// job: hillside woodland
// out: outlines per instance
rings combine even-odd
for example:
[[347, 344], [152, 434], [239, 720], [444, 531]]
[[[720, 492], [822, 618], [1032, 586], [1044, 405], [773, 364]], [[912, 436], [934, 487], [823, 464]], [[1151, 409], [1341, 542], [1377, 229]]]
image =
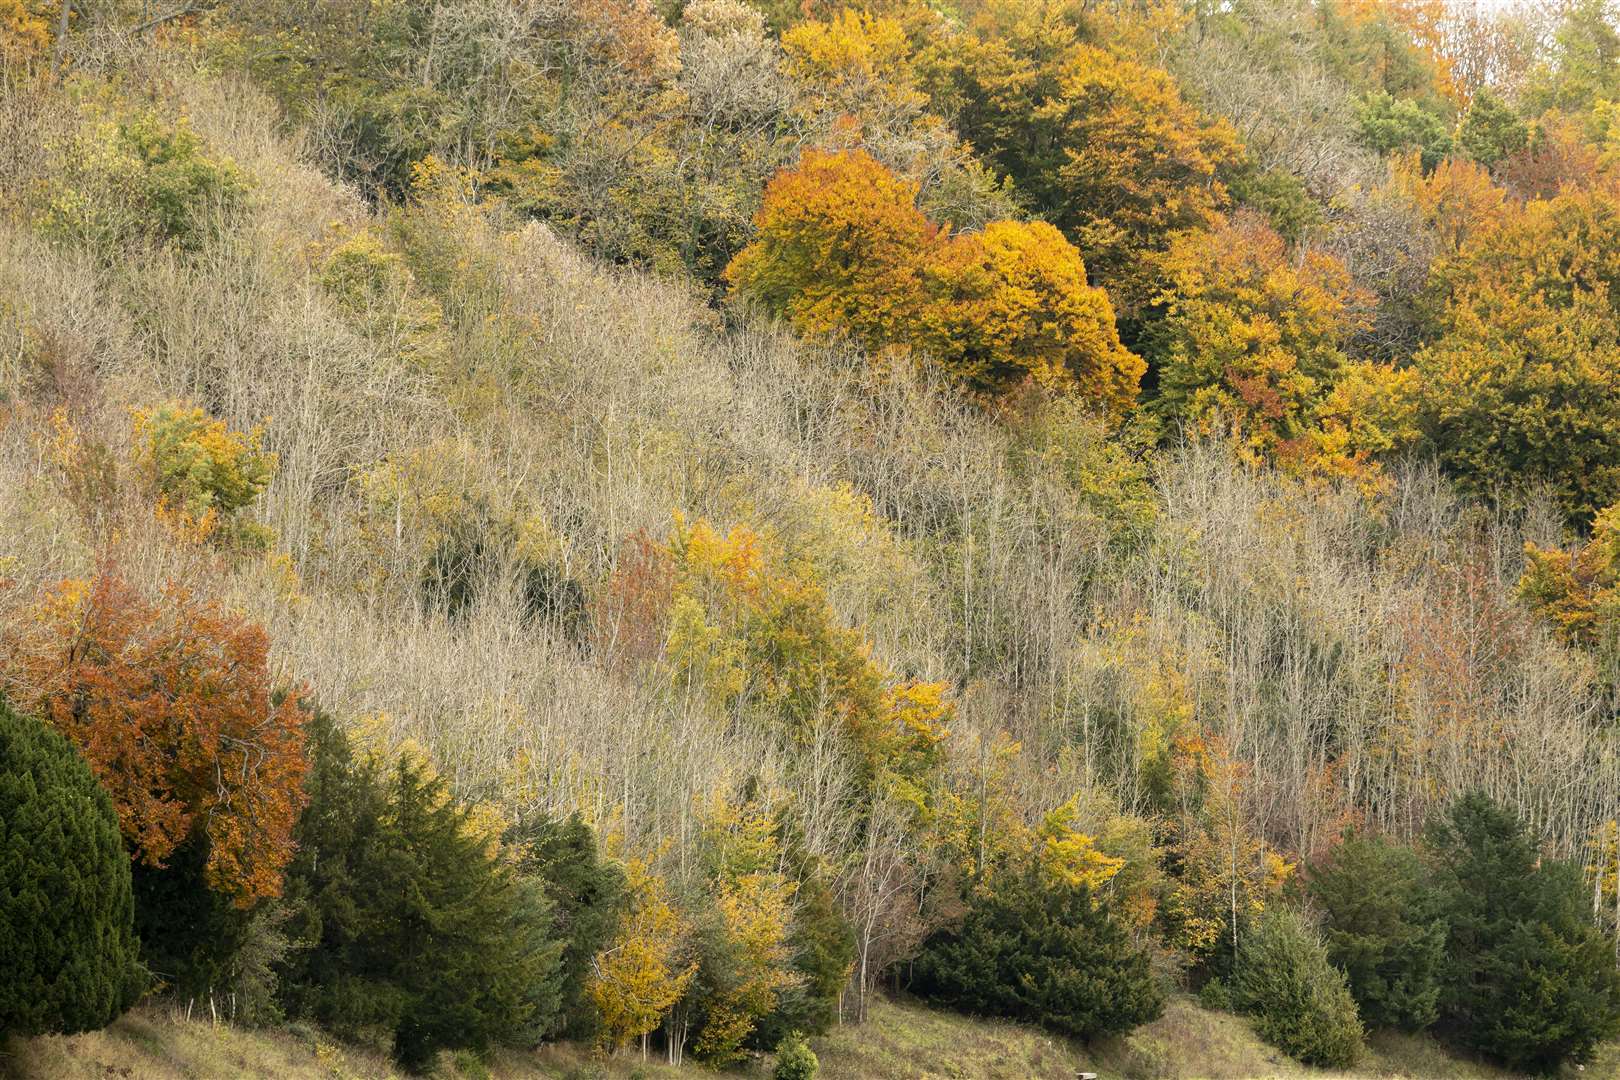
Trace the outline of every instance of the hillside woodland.
[[1620, 10], [1606, 0], [1230, 0], [175, 0], [0, 0], [0, 962], [0, 1037], [96, 1031], [141, 1000], [250, 1028], [316, 1030], [413, 1073], [533, 1051], [816, 1075], [809, 1039], [902, 1014], [891, 994], [1101, 1047], [1199, 998], [1303, 1065], [1352, 1070], [1379, 1040], [1423, 1034], [1484, 1069], [1550, 1074], [1591, 1060], [1620, 1029]]

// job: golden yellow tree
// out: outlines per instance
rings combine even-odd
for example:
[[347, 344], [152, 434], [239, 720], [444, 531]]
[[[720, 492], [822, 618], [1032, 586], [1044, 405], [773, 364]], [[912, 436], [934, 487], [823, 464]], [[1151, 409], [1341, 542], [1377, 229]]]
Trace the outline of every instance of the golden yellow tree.
[[[1160, 366], [1159, 393], [1152, 406], [1165, 420], [1203, 431], [1229, 431], [1250, 460], [1283, 460], [1302, 465], [1322, 444], [1314, 438], [1320, 406], [1346, 371], [1349, 338], [1364, 322], [1370, 299], [1356, 290], [1342, 261], [1314, 250], [1292, 254], [1281, 236], [1253, 215], [1239, 215], [1214, 232], [1190, 234], [1174, 242], [1166, 262], [1169, 283], [1160, 297], [1166, 313], [1154, 331], [1152, 353]], [[1357, 431], [1340, 414], [1344, 404], [1373, 393], [1366, 373], [1329, 412], [1338, 419], [1343, 443]], [[1367, 439], [1367, 452], [1376, 448], [1377, 439]], [[1387, 431], [1390, 440], [1403, 432]]]
[[13, 63], [26, 63], [43, 55], [50, 44], [50, 28], [43, 5], [35, 0], [0, 0], [0, 62]]
[[863, 150], [833, 152], [807, 151], [797, 168], [782, 172], [768, 184], [756, 222], [758, 238], [735, 257], [724, 273], [727, 280], [809, 336], [846, 334], [873, 351], [902, 340], [920, 305], [923, 258], [937, 231], [916, 205], [917, 186], [896, 176]]
[[1620, 505], [1612, 506], [1597, 514], [1589, 541], [1576, 553], [1525, 543], [1526, 565], [1518, 585], [1518, 595], [1551, 624], [1564, 639], [1584, 645], [1595, 645], [1610, 637], [1616, 627], [1620, 627]]
[[1134, 405], [1145, 362], [1120, 344], [1112, 304], [1103, 290], [1089, 286], [1080, 252], [1054, 227], [1043, 222], [996, 221], [976, 233], [958, 234], [937, 245], [928, 274], [929, 293], [912, 340], [972, 389], [994, 393], [1027, 380], [1052, 391], [1073, 392], [1111, 412], [1121, 412]]
[[799, 168], [781, 173], [768, 187], [757, 219], [758, 235], [726, 268], [728, 282], [809, 336], [847, 335], [874, 353], [891, 347], [925, 354], [972, 391], [995, 394], [1029, 381], [1055, 391], [1073, 393], [1117, 413], [1132, 405], [1145, 364], [1120, 344], [1112, 305], [1104, 291], [1090, 286], [1079, 251], [1050, 224], [992, 221], [981, 232], [954, 234], [930, 221], [916, 206], [916, 186], [895, 176], [862, 150], [835, 153], [807, 152]]
[[691, 925], [670, 901], [666, 884], [653, 870], [648, 859], [630, 859], [625, 865], [628, 904], [612, 942], [595, 957], [585, 990], [601, 1016], [601, 1041], [615, 1049], [654, 1030], [670, 1008], [680, 1000], [698, 969], [695, 962], [683, 960]]

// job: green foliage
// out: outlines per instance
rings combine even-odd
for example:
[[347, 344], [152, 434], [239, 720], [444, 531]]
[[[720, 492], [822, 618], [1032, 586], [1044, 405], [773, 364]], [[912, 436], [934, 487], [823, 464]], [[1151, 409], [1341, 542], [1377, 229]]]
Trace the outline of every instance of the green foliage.
[[1579, 871], [1567, 863], [1542, 858], [1524, 825], [1509, 811], [1478, 791], [1459, 798], [1442, 817], [1431, 823], [1427, 839], [1435, 860], [1437, 884], [1450, 928], [1440, 1004], [1442, 1031], [1457, 1043], [1496, 1058], [1515, 1070], [1551, 1072], [1567, 1061], [1582, 1062], [1598, 1043], [1620, 1032], [1620, 981], [1610, 945], [1591, 923], [1587, 893]]
[[538, 816], [508, 831], [507, 840], [520, 854], [520, 871], [542, 881], [555, 913], [555, 934], [563, 941], [560, 962], [561, 997], [557, 1030], [577, 1038], [593, 1035], [594, 1013], [584, 1000], [583, 989], [592, 958], [606, 945], [616, 928], [624, 896], [624, 875], [615, 863], [601, 858], [593, 830], [576, 814], [560, 821]]
[[1261, 1037], [1304, 1063], [1341, 1069], [1354, 1063], [1362, 1051], [1362, 1027], [1344, 974], [1332, 966], [1323, 943], [1298, 913], [1277, 904], [1269, 908], [1239, 947], [1232, 986], [1232, 1000], [1238, 1009], [1251, 1015]]
[[1082, 884], [1071, 884], [1032, 865], [1022, 870], [1002, 866], [977, 888], [961, 927], [934, 935], [915, 962], [915, 990], [923, 996], [971, 1013], [1022, 1019], [1084, 1040], [1124, 1031], [1157, 1018], [1163, 1011], [1164, 995], [1150, 967], [1148, 956], [1114, 915], [1105, 898]]
[[233, 537], [267, 547], [269, 534], [236, 521], [236, 515], [256, 500], [269, 483], [276, 463], [275, 455], [262, 451], [262, 428], [246, 433], [231, 431], [223, 421], [209, 417], [203, 409], [172, 403], [136, 413], [135, 426], [139, 459], [160, 502], [160, 509], [199, 534]]
[[1324, 913], [1324, 934], [1330, 960], [1345, 973], [1363, 1019], [1370, 1026], [1421, 1030], [1435, 1020], [1447, 924], [1438, 915], [1417, 855], [1408, 847], [1352, 834], [1337, 846], [1327, 860], [1311, 868], [1308, 883], [1311, 897]]
[[194, 837], [181, 844], [159, 868], [137, 861], [133, 867], [136, 926], [144, 962], [161, 981], [161, 988], [176, 997], [199, 1001], [212, 996], [230, 1019], [254, 1023], [279, 1020], [281, 1011], [275, 997], [274, 965], [285, 953], [288, 942], [277, 921], [279, 906], [272, 900], [249, 911], [232, 902], [232, 898], [210, 887], [206, 875], [208, 845]]
[[1620, 36], [1612, 0], [1577, 0], [1567, 7], [1555, 35], [1555, 46], [1547, 60], [1534, 72], [1525, 93], [1526, 104], [1536, 113], [1551, 109], [1580, 112], [1600, 100], [1620, 99]]
[[837, 900], [825, 864], [807, 851], [797, 820], [786, 806], [777, 815], [775, 835], [788, 876], [794, 884], [794, 910], [788, 938], [793, 972], [799, 977], [796, 984], [780, 989], [775, 1009], [758, 1022], [749, 1044], [762, 1049], [775, 1045], [792, 1033], [824, 1034], [837, 1022], [840, 996], [847, 985], [856, 956], [855, 934]]
[[484, 1049], [494, 1043], [530, 1043], [552, 1030], [563, 1000], [560, 965], [562, 943], [553, 939], [553, 907], [538, 880], [517, 876], [488, 839], [471, 830], [467, 809], [448, 797], [445, 782], [405, 755], [386, 765], [356, 757], [329, 717], [313, 725], [315, 751], [308, 784], [311, 803], [299, 827], [297, 857], [289, 871], [288, 900], [295, 913], [289, 927], [300, 945], [282, 971], [289, 1014], [308, 1017], [342, 1035], [383, 1034], [403, 1067], [420, 1072], [441, 1049]]
[[1211, 1011], [1230, 1012], [1233, 1007], [1232, 991], [1225, 981], [1218, 976], [1211, 976], [1199, 990], [1197, 995], [1200, 1006]]
[[1261, 169], [1247, 162], [1245, 167], [1234, 171], [1228, 184], [1233, 198], [1239, 205], [1246, 206], [1262, 214], [1276, 232], [1291, 244], [1298, 244], [1310, 229], [1323, 222], [1322, 207], [1312, 197], [1304, 182], [1292, 172], [1279, 168]]
[[102, 1027], [118, 1017], [144, 989], [145, 975], [137, 960], [129, 863], [113, 805], [71, 743], [36, 720], [16, 715], [0, 701], [0, 929], [0, 956], [4, 956], [4, 976], [0, 978], [0, 1036], [79, 1032]]
[[1473, 98], [1458, 135], [1458, 146], [1469, 158], [1490, 169], [1504, 159], [1525, 150], [1529, 140], [1529, 129], [1514, 110], [1488, 90], [1482, 89]]
[[774, 1065], [772, 1075], [774, 1080], [815, 1080], [819, 1067], [818, 1058], [800, 1033], [793, 1032], [783, 1038], [776, 1048]]
[[1445, 121], [1416, 102], [1408, 99], [1397, 99], [1379, 90], [1360, 103], [1358, 114], [1360, 137], [1366, 145], [1382, 154], [1414, 149], [1420, 152], [1423, 171], [1432, 171], [1452, 150], [1452, 140]]
[[184, 251], [196, 251], [213, 238], [251, 188], [247, 178], [229, 159], [211, 157], [202, 141], [183, 119], [175, 122], [148, 110], [124, 117], [90, 118], [66, 151], [59, 182], [50, 190], [40, 223], [47, 235], [85, 245], [109, 259], [131, 242], [169, 243]]

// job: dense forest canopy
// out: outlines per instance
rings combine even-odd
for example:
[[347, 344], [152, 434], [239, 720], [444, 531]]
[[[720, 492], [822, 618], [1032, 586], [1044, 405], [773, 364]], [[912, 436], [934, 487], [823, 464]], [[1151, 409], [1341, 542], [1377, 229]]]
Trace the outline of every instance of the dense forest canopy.
[[801, 1034], [860, 1019], [880, 985], [1090, 1038], [1152, 1020], [1170, 991], [1200, 990], [1304, 1062], [1353, 1062], [1365, 1027], [1424, 1029], [1518, 1069], [1557, 1069], [1620, 1028], [1620, 10], [1607, 0], [1229, 0], [205, 0], [163, 9], [141, 0], [0, 0], [0, 716], [65, 736], [100, 782], [129, 856], [134, 913], [99, 913], [124, 972], [131, 932], [160, 991], [228, 997], [242, 1022], [307, 1019], [427, 1069], [440, 1049], [570, 1038], [724, 1065], [762, 1048], [803, 1063]]

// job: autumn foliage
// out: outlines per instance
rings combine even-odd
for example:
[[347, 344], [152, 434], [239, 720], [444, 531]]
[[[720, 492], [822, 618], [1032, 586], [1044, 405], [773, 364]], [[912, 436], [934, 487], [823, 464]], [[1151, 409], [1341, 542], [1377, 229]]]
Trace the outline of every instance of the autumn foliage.
[[979, 232], [955, 233], [930, 221], [917, 206], [917, 186], [894, 175], [863, 150], [806, 153], [798, 168], [782, 172], [768, 185], [757, 221], [758, 236], [726, 269], [731, 284], [810, 336], [848, 335], [871, 351], [908, 348], [922, 352], [972, 391], [994, 394], [1029, 381], [1052, 390], [1074, 393], [1116, 413], [1133, 404], [1144, 363], [1121, 345], [1108, 296], [1089, 285], [1079, 252], [1055, 227], [1039, 222], [994, 221]]
[[293, 828], [304, 802], [303, 711], [291, 696], [278, 699], [271, 694], [267, 636], [260, 627], [172, 584], [156, 602], [125, 581], [114, 566], [104, 565], [94, 579], [67, 581], [47, 594], [35, 609], [35, 622], [10, 659], [6, 676], [8, 694], [64, 734], [80, 751], [110, 795], [133, 858], [158, 867], [190, 837], [206, 839], [208, 884], [245, 906], [281, 891], [283, 869], [293, 854]]

